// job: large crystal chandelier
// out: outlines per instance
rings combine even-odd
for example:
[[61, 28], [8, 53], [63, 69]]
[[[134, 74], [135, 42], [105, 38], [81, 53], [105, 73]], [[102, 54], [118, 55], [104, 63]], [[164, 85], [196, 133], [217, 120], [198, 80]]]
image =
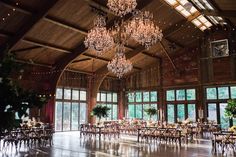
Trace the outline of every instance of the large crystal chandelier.
[[102, 55], [104, 52], [109, 50], [113, 47], [114, 43], [113, 39], [109, 32], [106, 28], [105, 26], [106, 26], [105, 18], [102, 16], [98, 16], [94, 22], [94, 27], [89, 31], [87, 36], [85, 39], [84, 43], [87, 48], [91, 49], [96, 51], [98, 55]]
[[136, 8], [137, 4], [136, 0], [108, 0], [108, 1], [107, 5], [109, 9], [117, 15], [122, 17], [122, 16], [126, 15], [126, 14], [131, 12]]
[[133, 67], [131, 62], [129, 61], [131, 60], [126, 60], [125, 53], [124, 55], [125, 50], [124, 45], [120, 44], [119, 44], [116, 49], [116, 53], [114, 58], [108, 63], [107, 67], [109, 71], [113, 73], [119, 78], [120, 78], [125, 74], [131, 71]]
[[127, 24], [126, 31], [130, 33], [132, 38], [133, 38], [139, 43], [144, 46], [148, 49], [153, 45], [162, 39], [163, 35], [162, 31], [159, 27], [154, 24], [153, 19], [153, 15], [149, 12], [147, 11], [143, 12], [139, 11], [135, 11], [134, 14], [133, 19]]

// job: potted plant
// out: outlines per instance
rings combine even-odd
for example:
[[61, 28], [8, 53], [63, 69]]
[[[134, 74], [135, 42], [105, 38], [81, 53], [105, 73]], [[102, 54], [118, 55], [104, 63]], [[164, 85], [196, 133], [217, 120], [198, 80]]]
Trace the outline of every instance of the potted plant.
[[93, 109], [91, 113], [91, 116], [94, 116], [98, 118], [98, 126], [100, 123], [101, 118], [109, 117], [108, 116], [108, 111], [111, 109], [106, 106], [98, 105], [96, 105]]
[[228, 99], [227, 105], [225, 109], [225, 115], [230, 118], [236, 118], [236, 99], [230, 99], [229, 101]]
[[153, 115], [157, 114], [157, 110], [154, 108], [147, 108], [149, 109], [144, 109], [144, 111], [145, 111], [148, 116], [149, 114], [150, 119], [148, 120], [151, 120], [152, 116], [155, 116]]

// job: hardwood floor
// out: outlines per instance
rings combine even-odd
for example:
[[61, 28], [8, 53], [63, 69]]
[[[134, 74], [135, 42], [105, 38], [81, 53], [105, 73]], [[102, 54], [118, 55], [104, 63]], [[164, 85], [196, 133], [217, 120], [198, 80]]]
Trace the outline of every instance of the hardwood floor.
[[[13, 148], [10, 147], [6, 149], [0, 151], [0, 156], [3, 157], [36, 157], [118, 157], [116, 156], [125, 157], [179, 157], [206, 157], [213, 156], [211, 157], [219, 156], [223, 156], [219, 153], [214, 155], [212, 151], [211, 142], [208, 140], [195, 141], [195, 143], [184, 145], [180, 148], [176, 146], [172, 146], [163, 144], [156, 143], [150, 144], [141, 143], [137, 143], [135, 137], [127, 139], [126, 137], [122, 137], [119, 140], [115, 139], [103, 141], [93, 140], [89, 139], [79, 138], [79, 132], [65, 132], [63, 133], [55, 133], [53, 141], [54, 143], [52, 147], [34, 148], [29, 149], [24, 147], [17, 151]], [[226, 153], [225, 156], [234, 156], [231, 151]]]

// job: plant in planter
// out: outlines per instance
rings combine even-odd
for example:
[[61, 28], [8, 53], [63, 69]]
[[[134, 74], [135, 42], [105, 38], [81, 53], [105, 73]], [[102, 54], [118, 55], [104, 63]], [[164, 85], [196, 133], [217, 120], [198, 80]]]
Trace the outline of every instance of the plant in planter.
[[225, 115], [230, 118], [236, 118], [236, 99], [230, 99], [229, 101], [228, 99], [227, 105], [225, 109]]
[[108, 111], [111, 109], [106, 106], [98, 105], [96, 105], [93, 109], [91, 113], [91, 116], [94, 116], [98, 118], [98, 126], [100, 124], [101, 118], [109, 117], [108, 116]]
[[152, 117], [153, 116], [157, 114], [157, 110], [154, 108], [147, 108], [149, 109], [144, 109], [144, 111], [145, 111], [147, 115], [149, 115], [150, 120], [149, 118], [150, 121]]

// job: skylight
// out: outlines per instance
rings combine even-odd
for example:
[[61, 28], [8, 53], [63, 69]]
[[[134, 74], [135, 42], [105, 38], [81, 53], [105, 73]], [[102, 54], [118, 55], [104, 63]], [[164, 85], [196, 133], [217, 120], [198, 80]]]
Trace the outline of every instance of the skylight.
[[192, 2], [196, 4], [194, 5], [197, 5], [200, 9], [205, 10], [214, 10], [214, 9], [211, 5], [207, 0], [193, 0]]
[[201, 30], [203, 31], [209, 28], [214, 24], [216, 25], [219, 24], [225, 24], [222, 17], [212, 16], [205, 16], [201, 14], [198, 10], [198, 9], [203, 10], [214, 10], [213, 6], [206, 0], [192, 0], [191, 2], [195, 3], [194, 4], [194, 5], [187, 0], [163, 0], [165, 1], [174, 8], [181, 14], [186, 18], [189, 20], [191, 20], [192, 23]]
[[178, 2], [175, 0], [165, 0], [168, 4], [173, 5], [174, 5]]

